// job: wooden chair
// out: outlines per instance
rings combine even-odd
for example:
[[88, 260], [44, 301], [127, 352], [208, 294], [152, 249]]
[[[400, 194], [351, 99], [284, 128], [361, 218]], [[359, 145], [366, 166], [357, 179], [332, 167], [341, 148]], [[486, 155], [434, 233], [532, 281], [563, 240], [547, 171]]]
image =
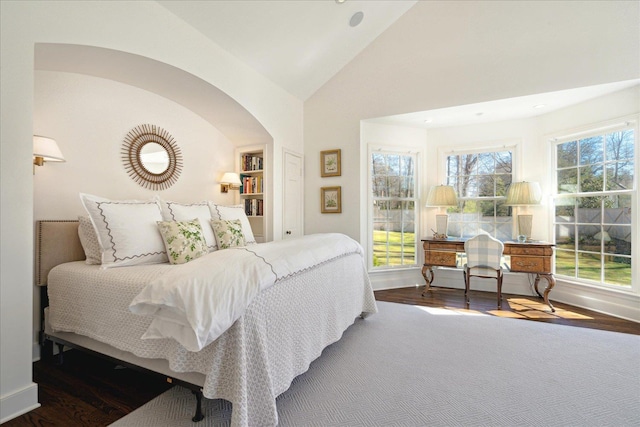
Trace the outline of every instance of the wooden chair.
[[502, 242], [486, 234], [480, 234], [466, 241], [464, 245], [467, 258], [467, 262], [464, 266], [463, 272], [465, 283], [465, 297], [467, 308], [469, 308], [469, 297], [470, 277], [492, 278], [497, 280], [498, 309], [501, 309], [502, 303], [502, 284], [503, 276], [501, 266], [501, 262], [504, 246]]

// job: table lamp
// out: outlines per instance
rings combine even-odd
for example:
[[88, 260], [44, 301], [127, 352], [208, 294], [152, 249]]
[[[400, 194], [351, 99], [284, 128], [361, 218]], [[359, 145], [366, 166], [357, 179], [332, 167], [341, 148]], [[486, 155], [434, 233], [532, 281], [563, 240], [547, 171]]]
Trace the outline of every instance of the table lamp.
[[[437, 207], [440, 209], [443, 207], [456, 207], [458, 204], [456, 192], [453, 186], [446, 185], [432, 186], [427, 197], [426, 207]], [[440, 237], [445, 238], [447, 237], [448, 223], [448, 214], [436, 214], [436, 234]]]
[[[505, 206], [523, 206], [523, 207], [540, 204], [542, 194], [539, 184], [536, 182], [516, 182], [511, 184], [508, 189]], [[532, 221], [533, 215], [529, 214], [517, 214], [518, 236], [526, 236], [526, 240], [531, 240]]]

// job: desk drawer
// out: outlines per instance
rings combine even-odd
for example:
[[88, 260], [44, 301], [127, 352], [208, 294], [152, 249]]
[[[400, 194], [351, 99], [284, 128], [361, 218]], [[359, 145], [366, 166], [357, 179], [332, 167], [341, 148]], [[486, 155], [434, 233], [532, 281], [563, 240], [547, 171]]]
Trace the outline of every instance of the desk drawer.
[[552, 255], [553, 251], [552, 248], [538, 247], [527, 247], [523, 245], [516, 246], [509, 246], [507, 252], [512, 255], [524, 255], [545, 256]]
[[511, 271], [517, 272], [540, 273], [550, 273], [550, 259], [546, 257], [524, 256], [517, 256], [511, 255], [510, 259], [511, 259], [510, 267]]
[[439, 266], [457, 267], [456, 260], [457, 256], [456, 252], [447, 252], [431, 251], [426, 254], [427, 256], [425, 263], [430, 265]]
[[432, 251], [457, 252], [464, 252], [464, 243], [460, 243], [456, 242], [455, 243], [449, 242], [434, 242], [432, 241], [425, 244], [424, 249]]

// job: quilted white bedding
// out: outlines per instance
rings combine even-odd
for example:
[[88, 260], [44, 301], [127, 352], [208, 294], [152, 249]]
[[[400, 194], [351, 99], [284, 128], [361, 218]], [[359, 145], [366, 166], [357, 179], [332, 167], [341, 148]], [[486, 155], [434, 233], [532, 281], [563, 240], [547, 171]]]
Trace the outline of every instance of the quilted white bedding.
[[133, 300], [129, 306], [131, 313], [153, 315], [154, 319], [142, 338], [146, 339], [161, 338], [173, 338], [190, 351], [198, 351], [214, 341], [240, 317], [259, 292], [298, 272], [315, 267], [332, 259], [355, 253], [362, 254], [362, 248], [359, 243], [343, 234], [327, 233], [304, 236], [298, 239], [285, 240], [213, 252], [188, 263], [174, 266], [170, 271], [151, 281]]
[[361, 253], [352, 252], [320, 263], [292, 275], [285, 275], [255, 296], [241, 316], [217, 339], [197, 352], [190, 351], [173, 339], [142, 339], [154, 317], [147, 315], [137, 315], [129, 312], [129, 304], [147, 284], [169, 274], [175, 267], [168, 264], [133, 266], [105, 270], [82, 262], [67, 263], [54, 268], [49, 275], [49, 321], [54, 331], [72, 332], [90, 337], [141, 357], [167, 359], [174, 372], [198, 372], [206, 375], [202, 393], [208, 398], [223, 398], [233, 403], [232, 425], [276, 425], [278, 419], [275, 398], [289, 387], [293, 378], [307, 370], [311, 362], [318, 357], [326, 346], [337, 340], [359, 314], [377, 312], [373, 294]]

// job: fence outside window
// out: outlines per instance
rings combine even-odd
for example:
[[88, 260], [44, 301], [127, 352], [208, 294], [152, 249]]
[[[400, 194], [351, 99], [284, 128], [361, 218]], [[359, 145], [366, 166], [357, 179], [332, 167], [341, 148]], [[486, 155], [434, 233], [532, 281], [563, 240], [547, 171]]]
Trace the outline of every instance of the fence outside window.
[[635, 175], [635, 131], [627, 126], [605, 132], [595, 132], [578, 139], [561, 141], [555, 145], [556, 159], [556, 185], [554, 199], [554, 229], [556, 248], [556, 274], [595, 284], [630, 289], [632, 284], [632, 243], [633, 229], [632, 206], [636, 196], [634, 187]]
[[385, 151], [374, 151], [371, 156], [371, 187], [373, 220], [371, 232], [373, 245], [372, 264], [373, 268], [417, 267], [416, 216], [416, 209], [418, 205], [417, 192], [417, 155]]

